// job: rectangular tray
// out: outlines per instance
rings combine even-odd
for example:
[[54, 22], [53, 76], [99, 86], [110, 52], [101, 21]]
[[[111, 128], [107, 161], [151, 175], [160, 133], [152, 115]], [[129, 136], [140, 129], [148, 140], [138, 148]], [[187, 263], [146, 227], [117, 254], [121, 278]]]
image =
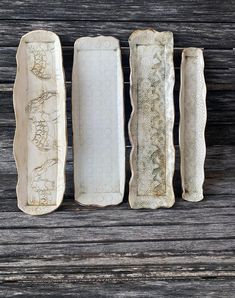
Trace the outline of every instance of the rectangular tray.
[[74, 166], [75, 199], [82, 205], [90, 205], [103, 206], [119, 204], [123, 200], [125, 180], [125, 151], [124, 128], [123, 95], [123, 77], [122, 73], [119, 41], [112, 37], [98, 36], [100, 37], [86, 37], [80, 38], [75, 42], [74, 49], [74, 59], [72, 81], [72, 104], [73, 126]]
[[129, 132], [132, 148], [130, 162], [132, 176], [130, 181], [129, 194], [129, 202], [131, 207], [136, 209], [141, 208], [148, 208], [171, 207], [175, 202], [172, 182], [174, 170], [175, 153], [173, 143], [174, 106], [173, 99], [174, 76], [173, 55], [173, 34], [170, 32], [159, 32], [150, 30], [137, 30], [129, 37], [130, 51], [130, 59], [131, 75], [130, 79], [131, 87], [131, 103], [133, 108], [129, 124]]
[[40, 30], [30, 32], [22, 37], [17, 52], [17, 73], [14, 88], [13, 97], [16, 120], [16, 128], [14, 140], [14, 154], [16, 162], [18, 174], [18, 181], [16, 189], [18, 201], [18, 207], [27, 214], [38, 215], [51, 212], [57, 208], [62, 202], [65, 186], [65, 179], [64, 175], [66, 156], [66, 125], [65, 102], [65, 87], [60, 40], [57, 35], [52, 32]]
[[182, 198], [188, 201], [199, 201], [203, 199], [204, 167], [206, 153], [205, 130], [207, 114], [206, 107], [206, 87], [204, 75], [204, 59], [202, 50], [198, 48], [188, 48], [183, 50], [182, 54], [181, 69], [180, 107], [180, 117], [179, 138], [181, 161], [181, 166]]

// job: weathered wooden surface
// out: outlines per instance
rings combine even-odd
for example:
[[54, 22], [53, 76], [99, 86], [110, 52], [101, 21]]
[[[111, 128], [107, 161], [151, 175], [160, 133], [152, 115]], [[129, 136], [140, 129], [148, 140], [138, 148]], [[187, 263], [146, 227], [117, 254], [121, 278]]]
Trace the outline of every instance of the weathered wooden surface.
[[233, 1], [223, 1], [222, 4], [220, 0], [199, 2], [196, 0], [186, 1], [188, 0], [182, 0], [177, 3], [173, 0], [148, 1], [138, 0], [123, 1], [119, 3], [115, 0], [107, 1], [103, 0], [95, 1], [96, 0], [88, 1], [84, 0], [80, 1], [67, 0], [65, 1], [57, 0], [50, 3], [46, 0], [38, 2], [34, 0], [17, 1], [16, 3], [6, 0], [2, 0], [0, 9], [1, 15], [1, 19], [10, 19], [43, 20], [61, 20], [65, 19], [70, 21], [77, 20], [84, 20], [101, 21], [105, 20], [120, 21], [144, 21], [142, 20], [150, 21], [155, 20], [172, 22], [185, 21], [200, 22], [204, 21], [209, 22], [234, 22], [235, 4]]
[[59, 21], [51, 20], [46, 21], [44, 20], [20, 20], [0, 20], [0, 41], [2, 46], [15, 46], [16, 41], [21, 37], [21, 35], [35, 29], [42, 28], [46, 30], [53, 31], [60, 36], [62, 44], [65, 46], [69, 46], [73, 45], [75, 39], [79, 37], [88, 35], [93, 36], [100, 34], [101, 35], [112, 35], [117, 38], [119, 38], [122, 46], [128, 46], [128, 36], [135, 30], [141, 28], [154, 28], [160, 31], [172, 31], [174, 35], [174, 43], [175, 47], [186, 47], [190, 46], [197, 47], [202, 47], [210, 49], [231, 49], [234, 47], [235, 27], [235, 23], [231, 22], [227, 23], [218, 22], [217, 24], [205, 22], [156, 22], [156, 15], [152, 21], [135, 21], [131, 22], [128, 20], [119, 22], [107, 21], [90, 21], [78, 20], [74, 21], [64, 20]]
[[[186, 279], [182, 280], [155, 280], [157, 281], [140, 279], [136, 278], [136, 281], [128, 280], [124, 280], [120, 283], [115, 283], [108, 281], [103, 283], [102, 279], [95, 282], [89, 283], [85, 282], [81, 284], [77, 282], [55, 283], [57, 284], [34, 282], [36, 283], [28, 282], [18, 284], [11, 281], [10, 286], [4, 284], [0, 286], [0, 290], [4, 297], [28, 297], [65, 297], [69, 292], [69, 297], [80, 297], [84, 298], [91, 297], [96, 297], [100, 298], [105, 297], [153, 297], [151, 298], [160, 297], [174, 298], [177, 297], [184, 298], [193, 297], [206, 297], [208, 298], [221, 297], [221, 292], [223, 292], [223, 297], [231, 297], [231, 293], [234, 289], [235, 284], [233, 280], [229, 279], [225, 279], [199, 280]], [[34, 294], [38, 292], [37, 296]]]
[[[191, 297], [232, 297], [235, 290], [234, 275], [234, 263], [235, 151], [235, 1], [199, 1], [195, 0], [125, 1], [64, 1], [58, 0], [49, 2], [45, 0], [6, 1], [2, 0], [0, 4], [0, 261], [0, 297], [63, 297], [67, 295], [74, 297]], [[130, 210], [126, 202], [119, 206], [98, 210], [94, 208], [83, 208], [74, 202], [72, 152], [71, 107], [71, 74], [73, 58], [73, 42], [79, 37], [87, 35], [93, 36], [97, 34], [112, 35], [120, 39], [124, 69], [125, 89], [125, 120], [127, 124], [131, 110], [129, 94], [129, 60], [128, 37], [134, 29], [154, 27], [158, 31], [173, 31], [175, 39], [174, 59], [176, 76], [176, 82], [174, 96], [176, 115], [176, 122], [174, 132], [174, 143], [178, 145], [179, 99], [179, 70], [182, 48], [191, 46], [204, 48], [205, 74], [208, 91], [207, 97], [208, 123], [206, 131], [207, 154], [205, 168], [205, 200], [197, 204], [183, 201], [176, 197], [175, 207], [169, 210], [143, 211]], [[47, 29], [55, 32], [61, 37], [66, 78], [67, 96], [68, 137], [69, 146], [66, 170], [66, 193], [63, 205], [53, 214], [39, 218], [33, 218], [22, 213], [17, 209], [15, 192], [16, 170], [12, 153], [12, 147], [15, 125], [12, 101], [12, 88], [16, 70], [15, 55], [17, 46], [22, 35], [33, 29]], [[176, 155], [176, 171], [174, 179], [175, 194], [180, 195], [179, 154], [177, 146]], [[127, 160], [127, 181], [130, 177], [129, 168], [129, 158], [130, 146], [126, 130]], [[127, 201], [127, 186], [125, 200]]]

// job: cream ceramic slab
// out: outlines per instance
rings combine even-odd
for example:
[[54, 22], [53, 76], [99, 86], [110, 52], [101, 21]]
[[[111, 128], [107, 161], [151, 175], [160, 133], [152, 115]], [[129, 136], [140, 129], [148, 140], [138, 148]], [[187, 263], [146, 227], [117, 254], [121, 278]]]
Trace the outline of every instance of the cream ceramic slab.
[[17, 73], [14, 88], [13, 100], [16, 119], [16, 128], [14, 142], [14, 154], [18, 172], [17, 195], [19, 208], [26, 213], [34, 215], [38, 215], [51, 212], [57, 208], [62, 202], [65, 186], [65, 179], [64, 174], [66, 155], [66, 126], [65, 103], [65, 87], [60, 40], [56, 34], [48, 31], [39, 30], [30, 32], [22, 37], [17, 52]]
[[185, 200], [192, 201], [199, 201], [203, 199], [204, 167], [206, 151], [205, 137], [206, 113], [206, 86], [204, 76], [204, 62], [202, 50], [197, 48], [187, 48], [182, 52], [181, 73], [180, 104], [180, 141], [179, 139], [181, 158], [181, 176], [183, 193], [182, 196]]
[[173, 34], [170, 32], [159, 32], [152, 30], [137, 30], [129, 38], [130, 49], [131, 85], [131, 101], [133, 110], [129, 124], [129, 132], [132, 148], [130, 161], [132, 176], [130, 181], [129, 194], [129, 203], [132, 208], [148, 208], [171, 207], [175, 201], [172, 183], [174, 168], [175, 155], [173, 143], [173, 132], [174, 114], [173, 97], [174, 77], [173, 54]]
[[81, 205], [91, 205], [102, 206], [119, 204], [123, 200], [125, 179], [125, 153], [124, 130], [123, 97], [123, 78], [121, 64], [119, 41], [112, 37], [98, 36], [100, 37], [86, 37], [78, 39], [75, 43], [74, 50], [74, 60], [72, 82], [72, 103], [73, 125], [74, 161], [75, 198]]

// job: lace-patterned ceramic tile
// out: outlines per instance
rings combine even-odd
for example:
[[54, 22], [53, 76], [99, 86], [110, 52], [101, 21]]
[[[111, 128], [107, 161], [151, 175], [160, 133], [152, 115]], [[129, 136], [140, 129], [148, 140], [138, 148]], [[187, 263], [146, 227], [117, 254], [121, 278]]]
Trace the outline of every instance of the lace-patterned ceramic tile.
[[173, 55], [173, 36], [171, 32], [159, 32], [152, 30], [137, 30], [129, 38], [130, 49], [131, 83], [131, 100], [133, 109], [129, 125], [129, 132], [132, 148], [130, 161], [132, 174], [130, 185], [129, 201], [132, 208], [148, 208], [171, 207], [174, 203], [174, 195], [172, 183], [175, 157], [173, 142], [173, 127], [174, 117], [173, 96], [174, 78]]
[[16, 118], [16, 129], [14, 141], [14, 152], [18, 173], [18, 180], [17, 189], [18, 205], [20, 209], [27, 213], [35, 215], [49, 213], [58, 207], [62, 202], [65, 185], [64, 173], [66, 154], [66, 128], [65, 105], [65, 85], [62, 64], [62, 58], [60, 42], [57, 35], [47, 31], [40, 30], [30, 32], [22, 37], [20, 43], [17, 53], [17, 73], [14, 88], [14, 106]]
[[180, 138], [181, 168], [181, 176], [183, 193], [182, 196], [185, 200], [192, 201], [199, 201], [203, 199], [204, 167], [206, 151], [205, 136], [206, 114], [206, 86], [204, 76], [204, 62], [202, 50], [197, 48], [189, 48], [184, 50], [182, 54], [181, 71], [180, 107]]
[[119, 204], [123, 199], [125, 179], [125, 153], [124, 130], [123, 99], [123, 78], [122, 74], [119, 41], [112, 37], [99, 36], [94, 38], [88, 37], [80, 38], [75, 42], [74, 51], [74, 59], [72, 83], [73, 127], [74, 153], [74, 169], [75, 191], [75, 198], [81, 205], [93, 205], [102, 206]]

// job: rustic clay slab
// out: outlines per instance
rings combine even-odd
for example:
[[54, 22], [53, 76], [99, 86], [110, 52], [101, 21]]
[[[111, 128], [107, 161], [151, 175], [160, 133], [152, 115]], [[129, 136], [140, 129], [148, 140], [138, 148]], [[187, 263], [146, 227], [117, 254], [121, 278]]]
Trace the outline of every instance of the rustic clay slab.
[[98, 36], [100, 37], [84, 37], [77, 40], [74, 47], [74, 58], [72, 82], [72, 100], [74, 159], [74, 168], [75, 198], [81, 205], [91, 205], [102, 206], [119, 204], [123, 200], [125, 179], [125, 152], [124, 129], [123, 98], [123, 78], [121, 66], [121, 61], [119, 41], [112, 37]]
[[187, 48], [182, 52], [181, 73], [180, 104], [180, 135], [179, 139], [181, 158], [181, 176], [183, 193], [182, 198], [188, 201], [199, 201], [203, 199], [204, 167], [206, 153], [205, 134], [205, 128], [207, 115], [206, 108], [206, 86], [204, 76], [204, 62], [202, 50], [197, 48]]
[[148, 208], [171, 207], [175, 201], [172, 183], [174, 169], [175, 155], [173, 143], [173, 131], [174, 115], [173, 96], [174, 78], [173, 55], [173, 34], [170, 32], [158, 32], [154, 30], [136, 30], [129, 38], [130, 49], [131, 85], [131, 101], [133, 110], [131, 116], [129, 124], [129, 132], [132, 148], [130, 162], [132, 176], [130, 181], [129, 200], [131, 208]]
[[18, 207], [27, 214], [38, 215], [51, 212], [57, 208], [62, 202], [65, 186], [65, 179], [64, 175], [66, 155], [66, 126], [65, 103], [65, 87], [60, 40], [57, 35], [51, 32], [42, 30], [30, 32], [21, 38], [16, 57], [17, 61], [17, 73], [14, 88], [13, 100], [16, 119], [16, 128], [14, 140], [14, 152], [18, 173], [18, 181], [16, 189], [18, 201]]

